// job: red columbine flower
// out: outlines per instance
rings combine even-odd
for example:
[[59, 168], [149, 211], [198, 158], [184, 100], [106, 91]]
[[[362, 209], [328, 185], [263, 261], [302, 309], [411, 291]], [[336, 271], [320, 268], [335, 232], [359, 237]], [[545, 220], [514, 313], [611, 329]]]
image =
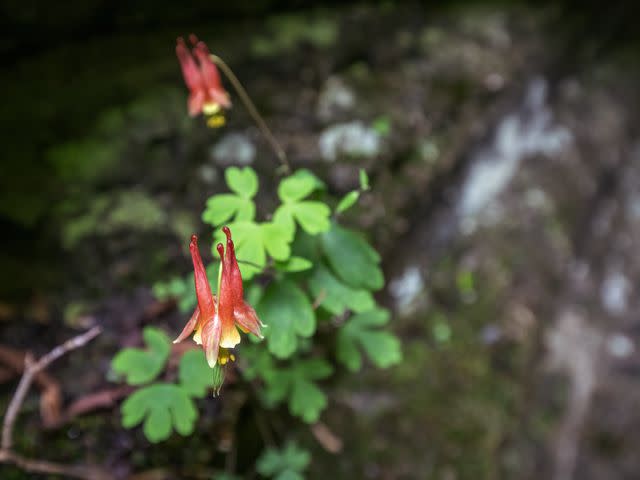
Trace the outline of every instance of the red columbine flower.
[[[218, 70], [211, 58], [208, 48], [204, 42], [198, 40], [196, 36], [192, 34], [189, 39], [194, 46], [191, 54], [182, 37], [177, 39], [176, 52], [180, 62], [184, 80], [190, 92], [188, 103], [189, 115], [195, 116], [201, 113], [210, 116], [208, 123], [212, 126], [218, 126], [224, 122], [224, 118], [218, 115], [221, 108], [229, 109], [231, 105], [228, 93], [223, 88]], [[213, 122], [214, 118], [219, 120]]]
[[182, 341], [195, 331], [193, 338], [195, 342], [202, 345], [209, 365], [213, 368], [218, 362], [222, 365], [236, 358], [227, 350], [236, 346], [241, 340], [236, 326], [246, 333], [250, 332], [261, 337], [260, 327], [262, 326], [253, 308], [243, 300], [242, 280], [236, 257], [230, 230], [225, 226], [223, 230], [227, 238], [227, 245], [226, 252], [221, 242], [216, 246], [221, 259], [221, 269], [218, 296], [213, 295], [197, 245], [197, 237], [193, 234], [190, 244], [190, 250], [194, 266], [194, 276], [198, 305], [190, 319], [174, 343]]

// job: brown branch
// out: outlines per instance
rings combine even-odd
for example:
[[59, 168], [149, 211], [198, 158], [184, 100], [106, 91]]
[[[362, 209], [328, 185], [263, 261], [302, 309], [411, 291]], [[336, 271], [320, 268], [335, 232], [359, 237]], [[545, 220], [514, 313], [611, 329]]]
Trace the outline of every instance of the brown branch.
[[71, 467], [54, 463], [25, 458], [12, 452], [14, 423], [35, 376], [53, 362], [68, 352], [84, 345], [101, 333], [101, 328], [97, 326], [88, 331], [69, 340], [58, 346], [35, 362], [30, 354], [25, 356], [25, 366], [24, 371], [15, 393], [11, 400], [4, 417], [0, 447], [0, 463], [11, 463], [26, 471], [34, 473], [47, 473], [64, 475], [76, 478], [96, 479], [103, 478], [109, 478], [109, 475], [95, 468], [84, 466]]
[[[62, 397], [61, 389], [58, 382], [44, 371], [40, 371], [34, 375], [34, 381], [42, 391], [40, 402], [40, 411], [44, 426], [48, 427], [59, 422], [61, 417]], [[8, 373], [5, 378], [8, 379], [23, 373], [25, 369], [26, 353], [9, 347], [0, 345], [0, 362], [6, 365], [13, 375], [9, 376]]]
[[113, 477], [100, 469], [88, 466], [70, 466], [44, 461], [30, 459], [6, 450], [0, 450], [0, 463], [8, 463], [16, 466], [27, 472], [32, 473], [50, 474], [61, 475], [67, 477], [95, 480], [99, 480], [112, 478]]
[[272, 133], [239, 80], [230, 67], [219, 57], [215, 55], [210, 55], [211, 59], [220, 69], [225, 75], [231, 83], [248, 111], [271, 146], [281, 163], [285, 174], [291, 173], [291, 169], [288, 160], [284, 151], [279, 144]]

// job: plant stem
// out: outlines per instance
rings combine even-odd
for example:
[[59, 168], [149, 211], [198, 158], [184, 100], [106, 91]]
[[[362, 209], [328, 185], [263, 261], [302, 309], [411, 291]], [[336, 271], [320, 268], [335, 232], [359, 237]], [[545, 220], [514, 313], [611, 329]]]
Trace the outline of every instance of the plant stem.
[[254, 120], [264, 136], [270, 144], [276, 155], [283, 166], [285, 174], [290, 172], [291, 170], [288, 160], [284, 151], [278, 143], [271, 131], [257, 109], [239, 80], [230, 67], [221, 58], [216, 55], [211, 54], [210, 58], [222, 71], [231, 83], [242, 101], [245, 107]]

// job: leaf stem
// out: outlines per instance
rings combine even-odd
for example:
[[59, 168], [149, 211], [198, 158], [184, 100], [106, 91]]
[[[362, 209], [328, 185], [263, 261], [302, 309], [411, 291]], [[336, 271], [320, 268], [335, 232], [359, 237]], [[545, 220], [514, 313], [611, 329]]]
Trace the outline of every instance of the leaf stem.
[[239, 96], [245, 107], [254, 120], [264, 136], [271, 146], [282, 165], [285, 174], [289, 173], [291, 170], [288, 160], [284, 151], [277, 141], [239, 80], [230, 67], [217, 55], [211, 54], [210, 58], [222, 71], [231, 83]]

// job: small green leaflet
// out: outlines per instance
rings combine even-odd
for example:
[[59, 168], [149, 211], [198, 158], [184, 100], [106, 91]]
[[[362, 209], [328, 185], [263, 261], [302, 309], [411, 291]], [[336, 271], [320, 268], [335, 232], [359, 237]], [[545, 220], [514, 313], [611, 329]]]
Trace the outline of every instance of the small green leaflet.
[[348, 193], [341, 199], [336, 208], [336, 213], [341, 213], [347, 210], [353, 206], [358, 201], [360, 194], [359, 190], [355, 190]]
[[356, 233], [334, 223], [329, 231], [321, 236], [321, 245], [324, 253], [333, 271], [347, 284], [353, 287], [377, 290], [384, 286], [384, 277], [379, 266], [380, 256], [363, 238]]
[[283, 203], [274, 213], [273, 222], [281, 225], [290, 231], [292, 236], [295, 232], [295, 220], [308, 233], [314, 235], [328, 230], [330, 226], [329, 216], [331, 212], [328, 206], [322, 202], [316, 201], [303, 200], [315, 190], [323, 187], [322, 183], [308, 171], [301, 170], [282, 180], [278, 188], [278, 195]]
[[230, 167], [225, 170], [225, 177], [228, 187], [235, 193], [215, 195], [211, 197], [207, 200], [206, 208], [202, 216], [203, 222], [216, 226], [223, 224], [233, 218], [236, 221], [253, 221], [255, 217], [255, 205], [252, 199], [256, 194], [258, 190], [258, 178], [254, 170], [249, 167], [241, 169], [237, 167]]
[[131, 428], [144, 421], [143, 431], [148, 440], [155, 443], [165, 440], [170, 436], [173, 429], [183, 436], [190, 435], [193, 431], [198, 414], [193, 402], [185, 390], [181, 387], [173, 384], [163, 383], [156, 383], [136, 391], [122, 403], [122, 423], [125, 428]]
[[269, 448], [264, 451], [257, 461], [256, 466], [256, 470], [262, 475], [277, 480], [303, 480], [304, 477], [302, 473], [308, 466], [311, 460], [311, 454], [307, 451], [299, 447], [293, 442], [289, 442], [281, 451], [274, 448]]
[[201, 398], [205, 397], [208, 390], [214, 386], [212, 371], [208, 365], [203, 351], [199, 348], [184, 352], [180, 361], [178, 375], [180, 383], [185, 392], [194, 397]]
[[358, 371], [362, 365], [362, 356], [360, 352], [360, 347], [378, 368], [386, 368], [399, 363], [402, 359], [402, 355], [399, 340], [392, 334], [378, 328], [387, 324], [389, 320], [389, 312], [381, 309], [376, 309], [356, 314], [347, 321], [338, 332], [337, 345], [337, 359], [352, 371]]
[[290, 259], [285, 262], [277, 262], [276, 267], [280, 270], [286, 272], [291, 272], [291, 273], [304, 271], [309, 269], [313, 267], [313, 263], [309, 260], [305, 258], [296, 256], [292, 256]]
[[309, 280], [309, 287], [312, 294], [315, 298], [320, 299], [320, 306], [335, 315], [339, 315], [348, 309], [357, 312], [369, 310], [375, 307], [375, 301], [372, 295], [368, 290], [352, 288], [346, 285], [335, 277], [324, 265], [319, 265], [313, 272]]
[[111, 366], [114, 371], [119, 374], [125, 376], [127, 383], [131, 385], [139, 385], [147, 383], [155, 379], [163, 369], [168, 358], [170, 350], [170, 341], [166, 334], [160, 330], [152, 327], [146, 327], [143, 332], [143, 337], [147, 347], [145, 350], [136, 348], [126, 348], [122, 350], [113, 358]]
[[225, 180], [230, 189], [237, 194], [246, 198], [253, 198], [256, 194], [258, 190], [258, 179], [257, 175], [253, 169], [249, 167], [240, 168], [236, 167], [230, 167], [225, 170]]
[[288, 367], [280, 367], [275, 365], [274, 358], [265, 349], [250, 345], [245, 345], [242, 349], [242, 357], [246, 359], [247, 365], [242, 371], [247, 380], [261, 378], [264, 382], [261, 399], [269, 407], [273, 407], [286, 400], [291, 414], [302, 418], [305, 422], [314, 423], [327, 405], [327, 398], [325, 393], [316, 385], [315, 381], [327, 378], [332, 374], [333, 370], [330, 364], [323, 359], [318, 358], [304, 359], [297, 358], [293, 359]]
[[288, 280], [272, 282], [266, 290], [260, 302], [256, 308], [257, 312], [263, 323], [268, 326], [263, 330], [268, 343], [268, 350], [279, 358], [286, 358], [290, 356], [296, 351], [298, 344], [298, 336], [306, 338], [312, 336], [315, 331], [316, 325], [315, 313], [307, 296], [296, 284]]
[[362, 169], [360, 169], [359, 174], [359, 178], [360, 188], [362, 191], [366, 191], [370, 189], [369, 177], [368, 176], [366, 170]]

